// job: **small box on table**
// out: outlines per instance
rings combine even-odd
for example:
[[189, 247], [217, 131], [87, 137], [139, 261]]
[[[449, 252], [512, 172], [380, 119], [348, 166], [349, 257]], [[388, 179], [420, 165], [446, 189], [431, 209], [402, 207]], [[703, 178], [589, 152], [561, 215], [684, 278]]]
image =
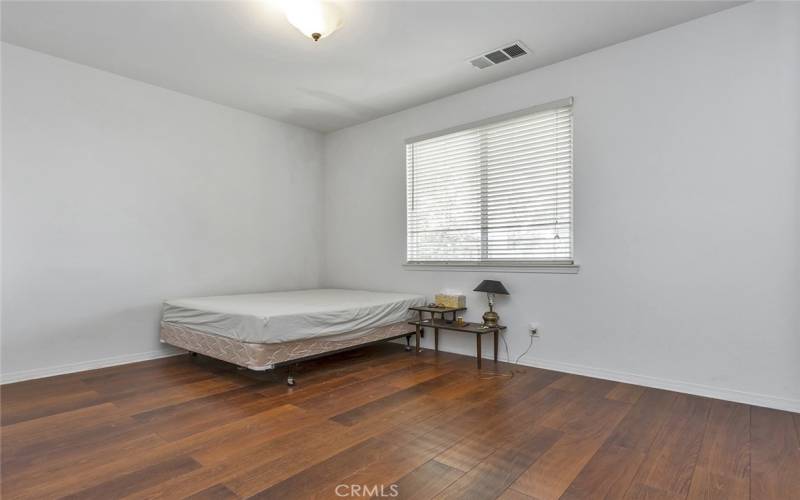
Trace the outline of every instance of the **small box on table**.
[[466, 296], [458, 294], [449, 294], [441, 293], [435, 295], [434, 302], [439, 306], [450, 308], [466, 308]]

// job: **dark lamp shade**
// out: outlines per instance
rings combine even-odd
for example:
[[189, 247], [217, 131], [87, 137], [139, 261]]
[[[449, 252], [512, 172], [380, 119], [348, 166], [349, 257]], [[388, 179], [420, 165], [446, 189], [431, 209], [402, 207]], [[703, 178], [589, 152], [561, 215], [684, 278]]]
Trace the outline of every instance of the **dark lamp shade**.
[[475, 291], [496, 294], [509, 295], [508, 291], [500, 281], [484, 280], [473, 290]]

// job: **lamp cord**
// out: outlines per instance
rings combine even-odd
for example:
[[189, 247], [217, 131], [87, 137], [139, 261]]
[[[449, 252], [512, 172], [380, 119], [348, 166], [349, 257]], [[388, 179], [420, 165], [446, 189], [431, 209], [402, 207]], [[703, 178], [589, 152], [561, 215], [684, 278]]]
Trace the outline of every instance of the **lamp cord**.
[[[491, 375], [483, 376], [479, 377], [480, 380], [486, 380], [498, 378], [509, 378], [509, 379], [514, 377], [514, 371], [512, 370], [508, 373], [496, 373]], [[510, 354], [507, 342], [503, 331], [500, 335], [506, 350], [507, 362], [511, 362]]]
[[516, 359], [515, 364], [519, 364], [520, 359], [526, 355], [530, 350], [532, 346], [533, 342], [533, 336], [530, 336], [530, 342], [528, 348]]

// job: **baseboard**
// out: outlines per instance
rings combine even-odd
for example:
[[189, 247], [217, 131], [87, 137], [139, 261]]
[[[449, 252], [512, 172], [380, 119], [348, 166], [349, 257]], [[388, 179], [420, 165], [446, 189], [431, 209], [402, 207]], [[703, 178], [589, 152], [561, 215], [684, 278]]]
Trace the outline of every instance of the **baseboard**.
[[686, 382], [615, 371], [531, 357], [525, 357], [519, 362], [523, 365], [621, 382], [706, 397], [800, 413], [800, 400], [793, 400], [780, 397], [747, 392]]
[[54, 376], [125, 364], [156, 359], [178, 355], [186, 351], [170, 348], [166, 348], [160, 350], [105, 358], [82, 362], [14, 372], [3, 374], [0, 379], [0, 384], [5, 384]]
[[[689, 394], [716, 399], [800, 413], [800, 400], [795, 400], [778, 397], [704, 385], [649, 376], [616, 371], [550, 360], [529, 356], [523, 356], [517, 364], [521, 365], [580, 375]], [[444, 352], [448, 352], [470, 356], [476, 356], [474, 350], [470, 351], [463, 349], [439, 349]], [[500, 361], [509, 361], [505, 355], [505, 346], [501, 343], [498, 357]], [[483, 359], [493, 359], [493, 354], [484, 354]], [[433, 346], [422, 346], [430, 348]], [[517, 361], [512, 359], [512, 363]]]

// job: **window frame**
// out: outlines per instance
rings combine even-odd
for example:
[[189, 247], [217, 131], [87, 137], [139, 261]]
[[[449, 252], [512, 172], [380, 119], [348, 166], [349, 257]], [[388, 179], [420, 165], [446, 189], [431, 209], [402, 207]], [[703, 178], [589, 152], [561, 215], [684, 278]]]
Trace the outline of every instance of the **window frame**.
[[570, 206], [571, 210], [570, 239], [572, 261], [498, 261], [494, 262], [490, 260], [477, 262], [457, 261], [408, 261], [408, 231], [409, 225], [408, 212], [410, 200], [408, 194], [408, 172], [407, 167], [405, 174], [406, 206], [404, 244], [402, 266], [408, 270], [432, 270], [463, 271], [490, 270], [494, 272], [524, 272], [566, 274], [576, 274], [580, 267], [576, 262], [574, 233], [575, 221], [574, 190], [575, 186], [574, 123], [574, 97], [568, 97], [476, 121], [412, 137], [405, 140], [403, 151], [405, 156], [407, 150], [406, 145], [470, 129], [492, 125], [496, 123], [541, 112], [564, 107], [571, 107], [573, 123], [572, 128], [572, 178], [570, 186]]

